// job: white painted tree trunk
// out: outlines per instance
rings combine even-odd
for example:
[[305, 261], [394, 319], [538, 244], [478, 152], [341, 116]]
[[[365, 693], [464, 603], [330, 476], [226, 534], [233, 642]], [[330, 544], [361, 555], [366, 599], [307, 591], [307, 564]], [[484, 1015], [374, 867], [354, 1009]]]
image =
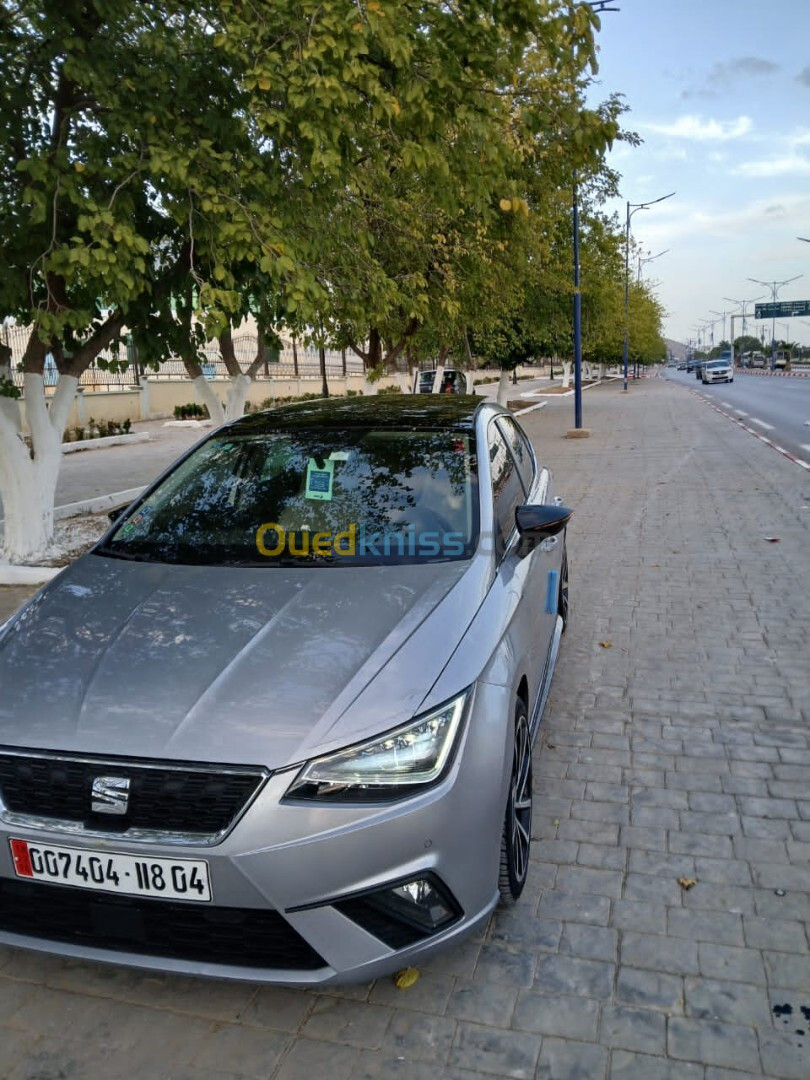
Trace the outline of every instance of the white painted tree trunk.
[[567, 389], [570, 387], [570, 383], [572, 370], [572, 362], [567, 360], [568, 361], [563, 361], [563, 377], [562, 384], [563, 388]]
[[216, 427], [226, 422], [225, 408], [215, 392], [212, 383], [203, 375], [199, 375], [192, 380], [195, 395], [200, 404], [207, 406], [211, 418]]
[[78, 379], [70, 375], [60, 375], [55, 392], [49, 404], [45, 394], [43, 377], [39, 374], [26, 374], [24, 378], [25, 406], [33, 454], [22, 439], [19, 404], [8, 398], [0, 398], [0, 489], [4, 510], [4, 535], [2, 557], [12, 563], [24, 563], [43, 556], [53, 538], [53, 512], [55, 492], [62, 459], [61, 442], [70, 408], [76, 393]]
[[605, 376], [605, 364], [601, 361], [598, 366], [598, 377], [601, 381]]
[[241, 374], [231, 378], [226, 396], [225, 409], [225, 417], [226, 421], [236, 420], [243, 416], [248, 393], [253, 380], [247, 374]]
[[508, 399], [510, 383], [510, 371], [503, 369], [500, 373], [497, 395], [497, 402], [499, 405], [506, 406]]

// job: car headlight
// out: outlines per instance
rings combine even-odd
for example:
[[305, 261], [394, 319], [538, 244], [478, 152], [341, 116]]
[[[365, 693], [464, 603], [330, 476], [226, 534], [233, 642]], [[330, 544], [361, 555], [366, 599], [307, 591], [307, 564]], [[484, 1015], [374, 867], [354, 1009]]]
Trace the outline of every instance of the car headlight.
[[465, 690], [462, 694], [427, 714], [382, 736], [312, 760], [304, 766], [286, 792], [285, 798], [300, 800], [349, 801], [390, 801], [400, 799], [422, 790], [441, 779], [452, 760], [461, 729], [470, 690]]

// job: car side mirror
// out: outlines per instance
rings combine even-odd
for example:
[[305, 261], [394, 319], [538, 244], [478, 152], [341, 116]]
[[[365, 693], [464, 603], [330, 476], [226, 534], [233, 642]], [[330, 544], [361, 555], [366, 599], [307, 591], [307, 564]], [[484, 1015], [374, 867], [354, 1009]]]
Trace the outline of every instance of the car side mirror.
[[111, 523], [114, 523], [121, 518], [128, 509], [131, 504], [126, 504], [116, 507], [109, 511], [107, 515], [108, 519]]
[[565, 528], [574, 511], [563, 506], [543, 504], [525, 504], [517, 507], [515, 513], [517, 528], [521, 538], [536, 543], [555, 536]]

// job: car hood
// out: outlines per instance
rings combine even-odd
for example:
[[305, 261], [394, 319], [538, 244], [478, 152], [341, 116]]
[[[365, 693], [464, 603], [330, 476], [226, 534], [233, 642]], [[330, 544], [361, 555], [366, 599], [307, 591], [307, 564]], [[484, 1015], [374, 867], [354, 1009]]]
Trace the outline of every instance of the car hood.
[[388, 566], [288, 569], [173, 566], [123, 561], [89, 554], [61, 574], [0, 635], [0, 745], [96, 754], [264, 765], [273, 770], [401, 724], [415, 714], [482, 602], [487, 583], [482, 561]]

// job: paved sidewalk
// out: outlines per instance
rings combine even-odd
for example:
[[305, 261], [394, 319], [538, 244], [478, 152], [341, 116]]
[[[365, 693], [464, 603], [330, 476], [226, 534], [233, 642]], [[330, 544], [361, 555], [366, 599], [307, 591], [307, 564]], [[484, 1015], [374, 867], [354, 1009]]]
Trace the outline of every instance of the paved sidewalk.
[[301, 1080], [305, 1077], [476, 1080], [494, 1076], [548, 1080], [744, 1080], [753, 1076], [806, 1080], [810, 1073], [810, 513], [807, 475], [678, 386], [655, 378], [635, 385], [628, 396], [612, 385], [586, 395], [585, 422], [595, 432], [589, 440], [563, 440], [573, 409], [569, 398], [523, 418], [543, 460], [554, 468], [559, 491], [576, 511], [569, 534], [573, 610], [535, 759], [535, 846], [529, 886], [515, 910], [494, 915], [485, 934], [434, 960], [413, 988], [399, 992], [390, 980], [318, 993], [155, 976], [0, 949], [0, 1079], [41, 1077]]

